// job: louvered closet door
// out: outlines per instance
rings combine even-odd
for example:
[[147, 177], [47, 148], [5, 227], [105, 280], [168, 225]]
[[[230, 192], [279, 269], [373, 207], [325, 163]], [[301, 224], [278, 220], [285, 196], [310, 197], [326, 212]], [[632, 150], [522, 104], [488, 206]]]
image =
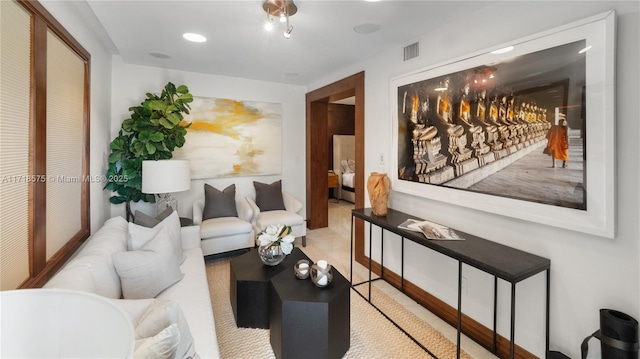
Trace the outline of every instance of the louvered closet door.
[[41, 4], [34, 0], [0, 0], [0, 244], [0, 290], [40, 287], [70, 258], [90, 233], [89, 222], [89, 93], [90, 55]]
[[0, 290], [15, 289], [29, 278], [29, 179], [30, 110], [31, 28], [31, 15], [14, 1], [0, 1], [0, 53], [2, 54], [0, 62], [0, 268]]
[[46, 188], [46, 259], [48, 260], [81, 230], [81, 204], [82, 182], [89, 180], [82, 177], [84, 96], [84, 62], [53, 33], [48, 30], [47, 39], [47, 63], [46, 168], [47, 175]]

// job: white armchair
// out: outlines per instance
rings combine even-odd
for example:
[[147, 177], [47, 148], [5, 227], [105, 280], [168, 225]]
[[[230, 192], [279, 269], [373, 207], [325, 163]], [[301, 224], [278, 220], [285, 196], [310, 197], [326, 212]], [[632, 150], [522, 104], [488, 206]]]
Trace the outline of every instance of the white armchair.
[[205, 256], [208, 255], [217, 254], [247, 248], [251, 248], [255, 246], [255, 235], [251, 221], [253, 214], [251, 207], [244, 199], [236, 200], [237, 217], [220, 217], [207, 219], [203, 221], [204, 199], [200, 198], [195, 201], [193, 205], [193, 219], [194, 225], [200, 225], [201, 248]]
[[247, 195], [246, 200], [252, 209], [253, 215], [251, 222], [256, 234], [263, 230], [267, 226], [281, 224], [291, 226], [292, 230], [292, 235], [296, 237], [301, 237], [302, 245], [306, 247], [306, 220], [299, 213], [303, 206], [299, 200], [291, 195], [283, 191], [282, 194], [285, 210], [277, 210], [261, 211], [255, 202], [255, 198]]

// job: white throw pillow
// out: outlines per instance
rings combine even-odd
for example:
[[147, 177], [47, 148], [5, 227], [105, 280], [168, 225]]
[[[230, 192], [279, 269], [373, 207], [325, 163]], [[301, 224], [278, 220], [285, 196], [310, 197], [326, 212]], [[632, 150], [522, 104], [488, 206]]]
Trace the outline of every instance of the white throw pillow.
[[171, 324], [152, 337], [136, 340], [134, 354], [134, 358], [139, 359], [174, 359], [180, 339], [180, 333], [177, 324]]
[[355, 173], [355, 160], [351, 159], [348, 160], [349, 173]]
[[158, 232], [163, 228], [167, 228], [168, 229], [174, 253], [179, 263], [182, 263], [186, 257], [185, 257], [183, 253], [180, 220], [177, 212], [173, 211], [170, 215], [153, 228], [149, 228], [144, 226], [129, 222], [129, 236], [127, 246], [129, 250], [137, 250], [141, 248], [150, 240], [155, 237]]
[[121, 282], [123, 295], [125, 299], [135, 299], [152, 298], [168, 287], [182, 279], [183, 275], [180, 270], [179, 263], [174, 254], [168, 228], [164, 228], [159, 231], [155, 237], [148, 242], [139, 251], [128, 251], [113, 254], [112, 259]]
[[175, 358], [192, 358], [196, 355], [192, 335], [189, 328], [188, 323], [179, 305], [174, 301], [168, 300], [156, 299], [153, 304], [149, 306], [145, 312], [138, 320], [135, 328], [136, 340], [153, 336], [164, 328], [172, 324], [177, 324], [180, 335], [180, 342], [177, 347], [175, 354]]
[[349, 173], [350, 171], [349, 167], [348, 162], [347, 160], [341, 160], [341, 172], [344, 173]]

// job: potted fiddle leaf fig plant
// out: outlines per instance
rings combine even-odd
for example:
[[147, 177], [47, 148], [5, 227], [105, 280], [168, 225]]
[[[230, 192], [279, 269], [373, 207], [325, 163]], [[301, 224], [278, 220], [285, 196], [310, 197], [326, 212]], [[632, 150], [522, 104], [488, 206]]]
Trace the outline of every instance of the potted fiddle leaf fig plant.
[[130, 206], [131, 201], [135, 202], [142, 201], [154, 203], [155, 199], [154, 194], [146, 194], [141, 192], [142, 178], [142, 161], [170, 159], [174, 150], [184, 145], [187, 128], [191, 125], [183, 120], [183, 114], [188, 114], [193, 97], [186, 85], [176, 86], [170, 82], [165, 85], [160, 95], [146, 93], [146, 99], [138, 106], [130, 107], [131, 116], [123, 121], [118, 135], [110, 144], [109, 166], [107, 172], [105, 189], [116, 192], [109, 200], [114, 204], [126, 203], [126, 212], [127, 220], [132, 221], [133, 217]]

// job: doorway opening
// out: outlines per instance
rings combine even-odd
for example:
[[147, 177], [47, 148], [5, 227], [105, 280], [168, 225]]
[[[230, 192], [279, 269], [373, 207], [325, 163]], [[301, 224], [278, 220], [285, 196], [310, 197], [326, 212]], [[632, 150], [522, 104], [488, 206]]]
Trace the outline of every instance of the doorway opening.
[[[364, 71], [351, 76], [310, 92], [306, 94], [306, 181], [307, 225], [309, 229], [323, 228], [328, 226], [328, 207], [327, 194], [328, 187], [327, 162], [329, 147], [327, 139], [328, 133], [329, 104], [347, 98], [354, 97], [354, 103], [355, 171], [354, 181], [355, 185], [355, 208], [363, 208], [364, 202]], [[354, 229], [356, 243], [363, 243], [363, 232], [364, 224], [360, 221], [356, 221]], [[358, 251], [358, 245], [356, 245], [356, 254]]]

